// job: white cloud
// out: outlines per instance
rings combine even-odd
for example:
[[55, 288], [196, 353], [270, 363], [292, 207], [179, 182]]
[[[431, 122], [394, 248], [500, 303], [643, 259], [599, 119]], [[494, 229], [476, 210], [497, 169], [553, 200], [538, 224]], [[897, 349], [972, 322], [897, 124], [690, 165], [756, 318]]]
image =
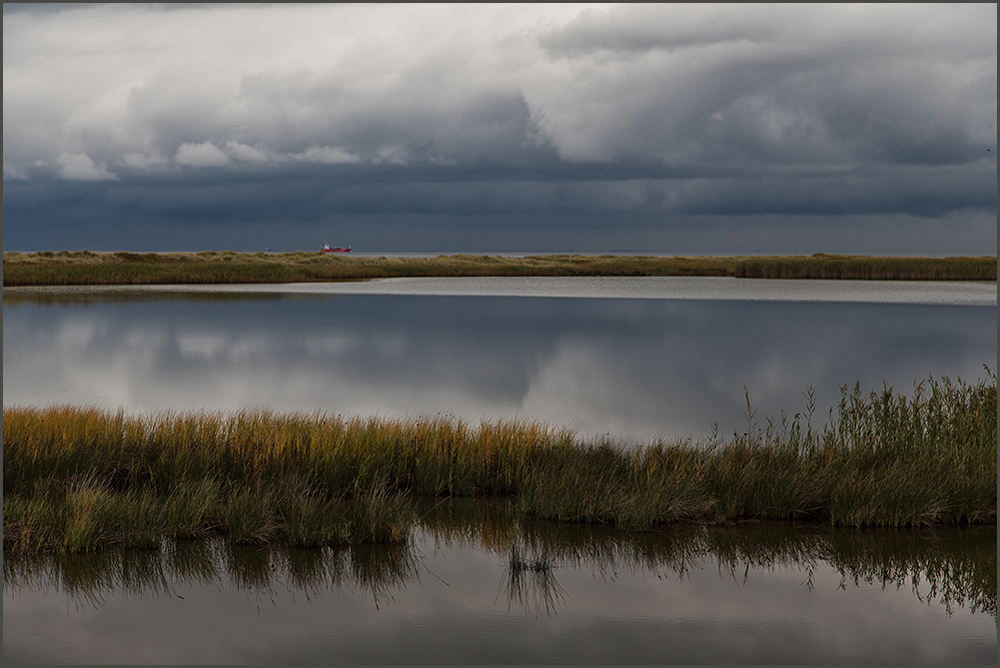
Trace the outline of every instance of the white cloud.
[[996, 6], [719, 6], [674, 5], [604, 6], [314, 5], [212, 6], [174, 9], [132, 5], [84, 7], [62, 12], [10, 14], [4, 17], [4, 175], [31, 175], [31, 163], [67, 153], [142, 170], [163, 167], [158, 155], [190, 167], [224, 167], [234, 163], [401, 164], [518, 163], [525, 150], [551, 151], [568, 162], [657, 161], [672, 165], [743, 164], [763, 166], [853, 164], [865, 161], [951, 163], [973, 160], [996, 142]]
[[293, 160], [305, 162], [328, 164], [351, 164], [360, 162], [360, 158], [342, 147], [330, 146], [311, 146], [301, 153], [290, 156]]
[[145, 169], [153, 167], [160, 167], [169, 163], [163, 156], [157, 154], [149, 155], [137, 152], [128, 152], [121, 156], [119, 163], [125, 166], [136, 169]]
[[239, 161], [257, 163], [265, 163], [271, 160], [271, 157], [265, 149], [249, 146], [238, 142], [234, 140], [229, 140], [225, 146], [230, 156]]
[[103, 166], [97, 164], [88, 156], [84, 153], [73, 154], [65, 152], [57, 156], [58, 174], [62, 179], [81, 181], [95, 181], [118, 180], [118, 176], [110, 172]]
[[[672, 164], [785, 164], [876, 161], [960, 161], [972, 159], [995, 139], [996, 33], [995, 8], [909, 7], [761, 7], [642, 5], [593, 9], [540, 35], [545, 52], [545, 65], [531, 68], [524, 80], [524, 96], [542, 136], [568, 161], [612, 161], [626, 157], [653, 158]], [[993, 119], [992, 133], [982, 133], [984, 119]]]
[[178, 149], [175, 159], [179, 164], [198, 168], [207, 167], [217, 167], [227, 165], [230, 161], [229, 157], [220, 149], [209, 141], [200, 144], [184, 143]]
[[406, 147], [395, 143], [394, 145], [384, 146], [377, 151], [376, 156], [373, 161], [378, 164], [379, 163], [398, 165], [406, 164], [410, 160], [409, 152]]

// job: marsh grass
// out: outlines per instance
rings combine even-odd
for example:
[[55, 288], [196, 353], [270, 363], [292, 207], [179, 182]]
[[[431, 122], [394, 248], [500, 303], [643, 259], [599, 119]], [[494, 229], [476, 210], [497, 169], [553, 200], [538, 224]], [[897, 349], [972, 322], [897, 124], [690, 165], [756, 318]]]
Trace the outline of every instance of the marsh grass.
[[3, 253], [4, 286], [253, 283], [277, 283], [411, 277], [534, 276], [725, 276], [771, 278], [836, 278], [938, 280], [996, 280], [996, 257], [908, 258], [833, 255], [744, 257], [738, 256], [586, 256], [562, 254], [515, 257], [458, 254], [424, 258], [330, 256], [319, 252], [298, 252], [271, 254], [203, 251], [198, 253], [94, 253], [89, 251], [20, 253], [13, 251]]
[[735, 266], [734, 275], [739, 278], [833, 279], [887, 280], [996, 280], [997, 258], [988, 256], [937, 258], [915, 257], [881, 257], [846, 255], [831, 255], [819, 253], [809, 256], [765, 257], [740, 259]]
[[323, 414], [278, 414], [268, 411], [245, 411], [233, 414], [201, 413], [134, 416], [85, 408], [57, 407], [45, 409], [10, 407], [4, 408], [4, 547], [20, 550], [53, 549], [70, 553], [85, 552], [111, 545], [152, 548], [161, 534], [179, 539], [224, 535], [234, 543], [254, 545], [283, 541], [300, 546], [407, 542], [415, 517], [412, 495], [514, 494], [536, 451], [547, 448], [571, 448], [572, 434], [524, 421], [483, 423], [478, 430], [452, 419], [410, 421], [365, 419], [346, 420]]
[[75, 407], [4, 408], [4, 546], [23, 551], [50, 549], [69, 553], [88, 552], [110, 545], [156, 548], [162, 535], [183, 539], [225, 534], [232, 543], [256, 545], [279, 541], [301, 546], [406, 542], [418, 515], [416, 497], [515, 495], [520, 510], [543, 518], [644, 530], [668, 522], [729, 522], [748, 519], [821, 520], [837, 526], [915, 526], [983, 524], [996, 521], [996, 375], [987, 368], [988, 379], [973, 385], [931, 378], [916, 384], [909, 398], [887, 386], [869, 393], [843, 388], [841, 400], [822, 430], [812, 428], [812, 398], [804, 413], [759, 427], [747, 393], [747, 430], [728, 439], [714, 437], [705, 443], [658, 442], [630, 448], [608, 442], [578, 442], [571, 432], [525, 421], [484, 422], [477, 428], [451, 418], [408, 420], [344, 418], [327, 414], [279, 414], [268, 411], [135, 415]]
[[4, 286], [46, 285], [97, 285], [302, 282], [400, 277], [458, 276], [648, 276], [652, 275], [719, 276], [733, 275], [734, 259], [709, 257], [603, 256], [554, 255], [518, 257], [461, 254], [422, 258], [329, 256], [320, 252], [296, 252], [279, 254], [220, 252], [145, 254], [130, 253], [52, 252], [36, 253], [4, 252]]

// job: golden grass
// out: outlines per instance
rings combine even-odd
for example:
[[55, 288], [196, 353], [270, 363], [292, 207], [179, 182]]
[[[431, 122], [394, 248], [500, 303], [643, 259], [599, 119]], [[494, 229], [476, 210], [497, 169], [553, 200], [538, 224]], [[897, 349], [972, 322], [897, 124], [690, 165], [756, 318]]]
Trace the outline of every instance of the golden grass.
[[990, 371], [990, 380], [974, 385], [929, 379], [917, 385], [909, 399], [887, 387], [866, 395], [845, 389], [835, 419], [818, 432], [800, 416], [726, 439], [697, 444], [657, 442], [630, 449], [576, 441], [571, 433], [526, 421], [483, 422], [476, 428], [455, 419], [345, 419], [327, 414], [278, 414], [268, 411], [135, 415], [75, 407], [4, 408], [4, 544], [17, 549], [94, 550], [105, 544], [153, 545], [161, 534], [181, 537], [226, 534], [235, 542], [257, 544], [283, 540], [299, 545], [405, 541], [414, 518], [413, 496], [517, 496], [522, 511], [560, 521], [600, 523], [641, 530], [662, 522], [812, 518], [849, 526], [906, 526], [979, 524], [996, 521], [996, 376]]

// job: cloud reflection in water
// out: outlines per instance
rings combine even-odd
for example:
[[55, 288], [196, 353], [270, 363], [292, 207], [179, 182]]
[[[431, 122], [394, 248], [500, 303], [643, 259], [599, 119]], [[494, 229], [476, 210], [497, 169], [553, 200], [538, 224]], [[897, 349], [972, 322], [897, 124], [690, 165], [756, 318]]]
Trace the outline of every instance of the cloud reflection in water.
[[723, 435], [745, 427], [744, 386], [760, 416], [804, 411], [808, 386], [816, 388], [816, 422], [822, 422], [839, 397], [839, 387], [860, 381], [863, 389], [879, 389], [884, 380], [904, 392], [929, 375], [975, 380], [996, 363], [996, 307], [740, 301], [369, 295], [330, 295], [294, 297], [101, 301], [50, 306], [28, 300], [4, 302], [4, 400], [6, 404], [86, 404], [141, 411], [267, 407], [277, 410], [413, 416], [448, 414], [471, 421], [517, 416], [569, 425], [582, 435], [634, 439], [707, 436], [716, 420]]

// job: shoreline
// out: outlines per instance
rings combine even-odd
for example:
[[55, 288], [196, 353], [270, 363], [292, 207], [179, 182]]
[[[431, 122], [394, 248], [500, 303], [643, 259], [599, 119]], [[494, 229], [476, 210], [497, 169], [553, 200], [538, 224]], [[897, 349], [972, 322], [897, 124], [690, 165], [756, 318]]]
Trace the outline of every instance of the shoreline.
[[145, 300], [212, 300], [301, 298], [318, 299], [336, 296], [466, 297], [659, 300], [697, 300], [763, 302], [859, 303], [897, 305], [997, 307], [996, 283], [984, 281], [882, 281], [811, 279], [747, 279], [719, 276], [568, 276], [477, 276], [472, 277], [407, 277], [289, 283], [241, 283], [7, 286], [4, 290], [4, 306], [25, 303], [67, 303], [71, 301], [118, 301], [138, 298]]
[[689, 256], [541, 255], [519, 256], [455, 254], [432, 257], [363, 257], [344, 254], [328, 255], [321, 252], [249, 253], [203, 251], [196, 253], [150, 253], [70, 251], [25, 253], [7, 251], [3, 257], [4, 287], [91, 285], [242, 284], [326, 282], [387, 278], [424, 277], [661, 276], [808, 279], [971, 281], [997, 281], [997, 260], [996, 256], [934, 258], [815, 254], [811, 256]]

